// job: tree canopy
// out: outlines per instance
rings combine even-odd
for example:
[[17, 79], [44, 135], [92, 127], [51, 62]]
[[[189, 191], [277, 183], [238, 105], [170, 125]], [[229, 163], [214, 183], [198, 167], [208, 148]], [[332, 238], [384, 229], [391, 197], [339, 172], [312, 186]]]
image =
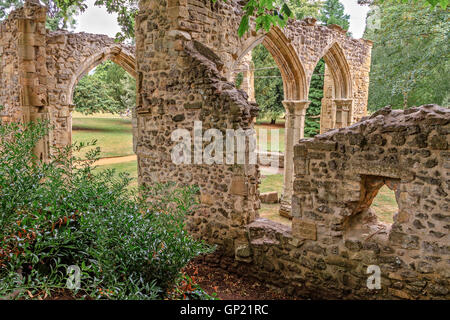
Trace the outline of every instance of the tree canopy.
[[391, 2], [374, 2], [369, 13], [367, 26], [364, 37], [374, 41], [370, 78], [369, 101], [369, 108], [375, 110], [386, 105], [405, 108], [409, 106], [430, 103], [448, 105], [450, 88], [450, 79], [449, 40], [450, 24], [448, 18], [448, 12], [437, 8], [430, 10], [423, 1], [414, 6], [405, 3]]
[[320, 20], [327, 25], [334, 24], [341, 26], [345, 30], [349, 30], [349, 25], [350, 15], [344, 13], [344, 6], [337, 0], [327, 0], [321, 9], [321, 13]]
[[134, 78], [130, 75], [121, 67], [111, 61], [107, 61], [98, 66], [93, 73], [88, 74], [81, 79], [75, 89], [73, 100], [77, 111], [87, 114], [91, 114], [96, 112], [119, 113], [125, 113], [135, 106], [136, 96], [136, 83]]
[[[81, 11], [85, 10], [86, 6], [85, 4], [81, 3], [78, 5], [74, 5], [66, 7], [65, 5], [61, 5], [60, 0], [55, 1], [51, 0], [41, 0], [43, 4], [47, 6], [48, 10], [47, 15], [46, 27], [50, 30], [54, 31], [60, 29], [73, 28], [76, 24], [75, 16]], [[6, 18], [11, 11], [24, 5], [25, 0], [0, 0], [0, 21]]]

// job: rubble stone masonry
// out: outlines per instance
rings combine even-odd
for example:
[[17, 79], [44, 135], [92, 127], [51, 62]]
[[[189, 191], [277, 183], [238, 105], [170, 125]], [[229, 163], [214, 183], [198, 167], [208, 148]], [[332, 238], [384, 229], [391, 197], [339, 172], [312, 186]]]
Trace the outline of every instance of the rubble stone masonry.
[[[187, 218], [187, 226], [194, 236], [218, 245], [218, 255], [207, 258], [225, 268], [251, 276], [281, 288], [288, 293], [313, 298], [404, 298], [409, 299], [450, 298], [449, 287], [450, 272], [449, 155], [450, 114], [448, 109], [432, 105], [402, 111], [384, 109], [366, 118], [371, 42], [361, 39], [352, 39], [338, 26], [321, 26], [312, 18], [291, 22], [283, 29], [275, 27], [268, 32], [250, 32], [241, 39], [236, 35], [243, 7], [238, 1], [182, 0], [141, 0], [136, 21], [136, 49], [126, 46], [105, 36], [45, 30], [45, 8], [29, 1], [0, 24], [0, 103], [6, 107], [0, 116], [10, 122], [47, 117], [56, 126], [51, 135], [36, 151], [45, 159], [51, 146], [61, 146], [71, 142], [71, 117], [73, 88], [84, 74], [106, 59], [114, 60], [137, 79], [137, 99], [133, 117], [135, 149], [138, 159], [138, 177], [140, 185], [174, 181], [179, 185], [198, 184], [200, 204], [193, 214]], [[286, 113], [286, 149], [284, 157], [285, 183], [281, 202], [283, 214], [292, 217], [292, 227], [258, 218], [260, 173], [258, 164], [236, 164], [237, 151], [221, 163], [199, 163], [192, 146], [192, 164], [174, 164], [171, 153], [177, 143], [170, 138], [176, 129], [188, 130], [196, 145], [204, 147], [211, 142], [193, 138], [211, 128], [219, 129], [225, 136], [227, 129], [246, 130], [251, 136], [258, 108], [245, 92], [236, 88], [232, 80], [251, 49], [261, 43], [271, 52], [283, 76]], [[302, 139], [310, 78], [316, 64], [322, 56], [326, 63], [326, 92], [321, 122], [321, 134], [312, 139]], [[383, 184], [395, 191], [399, 208], [392, 225], [380, 224], [369, 207]], [[368, 265], [379, 266], [381, 273], [381, 289], [368, 289]], [[246, 151], [251, 148], [247, 140]]]

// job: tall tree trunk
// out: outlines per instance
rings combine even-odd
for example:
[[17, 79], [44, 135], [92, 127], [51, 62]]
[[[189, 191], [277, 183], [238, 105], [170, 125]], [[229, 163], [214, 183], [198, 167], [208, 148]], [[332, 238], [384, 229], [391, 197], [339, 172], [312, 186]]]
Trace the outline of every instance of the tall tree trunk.
[[271, 125], [272, 123], [272, 125], [276, 123], [276, 119], [274, 119], [272, 118], [270, 122]]

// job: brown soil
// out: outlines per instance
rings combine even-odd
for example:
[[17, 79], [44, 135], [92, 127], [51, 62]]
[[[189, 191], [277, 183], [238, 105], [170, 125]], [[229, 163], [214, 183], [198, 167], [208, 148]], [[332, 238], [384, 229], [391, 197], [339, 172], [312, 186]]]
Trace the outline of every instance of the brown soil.
[[184, 270], [201, 288], [211, 295], [215, 293], [218, 298], [222, 300], [283, 300], [292, 299], [292, 297], [288, 297], [256, 280], [238, 275], [211, 265], [209, 265], [204, 262], [200, 263], [193, 261]]

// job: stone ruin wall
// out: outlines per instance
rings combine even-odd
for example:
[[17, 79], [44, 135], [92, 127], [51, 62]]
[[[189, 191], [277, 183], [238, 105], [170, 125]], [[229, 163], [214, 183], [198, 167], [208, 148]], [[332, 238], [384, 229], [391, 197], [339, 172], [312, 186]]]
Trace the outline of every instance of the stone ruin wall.
[[[403, 191], [405, 177], [396, 175], [382, 166], [363, 166], [378, 161], [382, 164], [408, 158], [393, 146], [379, 113], [370, 119], [347, 128], [332, 131], [295, 147], [295, 178], [292, 228], [257, 217], [259, 170], [258, 165], [174, 165], [169, 157], [174, 144], [169, 138], [176, 127], [192, 131], [196, 120], [203, 120], [203, 132], [209, 128], [251, 128], [256, 106], [247, 100], [247, 95], [233, 86], [228, 77], [239, 63], [239, 57], [245, 56], [254, 45], [262, 41], [274, 52], [273, 42], [279, 41], [284, 36], [276, 33], [263, 36], [256, 34], [239, 39], [235, 35], [238, 23], [239, 6], [233, 2], [211, 4], [207, 1], [168, 1], [141, 1], [136, 26], [137, 63], [139, 100], [137, 110], [139, 132], [137, 150], [141, 183], [175, 181], [180, 184], [196, 184], [200, 186], [200, 207], [188, 220], [188, 226], [193, 234], [219, 246], [219, 255], [204, 258], [222, 267], [269, 282], [291, 293], [316, 298], [448, 298], [448, 216], [444, 212], [448, 210], [442, 195], [435, 195], [442, 205], [435, 205], [429, 215], [435, 234], [417, 234], [404, 225], [400, 231], [397, 222], [390, 228], [377, 223], [368, 207], [379, 186], [385, 183], [398, 190], [400, 197], [409, 197]], [[286, 31], [288, 41], [277, 47], [284, 51], [276, 56], [284, 74], [287, 100], [304, 101], [308, 87], [302, 86], [310, 76], [318, 59], [329, 49], [330, 53], [325, 59], [335, 77], [345, 76], [345, 62], [350, 71], [350, 84], [343, 78], [331, 85], [343, 100], [351, 100], [355, 117], [352, 122], [365, 116], [371, 43], [347, 38], [341, 30], [314, 25], [313, 21], [296, 22], [296, 31]], [[424, 130], [448, 130], [448, 113], [437, 107], [427, 107], [417, 113], [433, 119], [435, 126], [419, 125], [417, 118], [409, 119], [408, 112], [386, 116], [386, 122], [399, 121], [398, 126], [408, 128], [413, 121]], [[382, 273], [382, 290], [369, 290], [366, 286], [368, 264], [380, 265]], [[371, 155], [364, 157], [364, 150], [353, 146], [353, 131], [368, 128], [362, 136]], [[445, 151], [433, 151], [431, 145], [421, 146], [439, 163], [441, 176], [445, 175]], [[330, 178], [332, 170], [324, 160], [332, 155], [338, 157], [339, 172]], [[305, 66], [304, 74], [288, 67], [296, 65], [291, 51], [302, 52], [300, 65]], [[408, 203], [410, 219], [415, 220], [421, 217], [415, 204], [405, 201], [401, 209]], [[351, 170], [352, 159], [359, 159], [360, 168], [366, 168], [363, 178]], [[373, 222], [366, 228], [358, 218], [347, 218], [356, 207], [364, 214], [355, 215]], [[386, 230], [373, 234], [369, 233], [378, 225]], [[339, 147], [338, 136], [342, 144], [349, 147]], [[381, 157], [381, 153], [397, 155]], [[360, 194], [366, 195], [360, 204]], [[425, 172], [434, 178], [435, 173]], [[399, 216], [405, 218], [401, 210]]]
[[1, 57], [0, 62], [0, 104], [5, 108], [0, 111], [1, 120], [6, 122], [13, 121], [20, 121], [22, 117], [20, 110], [20, 89], [19, 80], [20, 76], [18, 67], [18, 62], [19, 58], [18, 53], [18, 48], [19, 44], [18, 37], [18, 26], [15, 20], [11, 16], [0, 24], [0, 53]]
[[[346, 113], [347, 125], [366, 114], [368, 77], [371, 43], [364, 40], [355, 40], [346, 36], [344, 31], [337, 26], [327, 27], [316, 25], [315, 20], [293, 21], [283, 31], [274, 27], [268, 34], [252, 32], [239, 39], [236, 32], [240, 21], [241, 7], [236, 2], [184, 1], [173, 1], [140, 1], [140, 13], [136, 19], [137, 68], [139, 80], [139, 93], [138, 110], [143, 105], [161, 105], [157, 97], [176, 105], [169, 108], [160, 108], [162, 112], [190, 112], [181, 108], [188, 98], [191, 104], [205, 109], [204, 103], [207, 98], [204, 94], [190, 94], [187, 89], [178, 97], [172, 90], [165, 94], [164, 89], [171, 86], [171, 69], [178, 68], [177, 63], [181, 64], [180, 52], [184, 43], [188, 41], [193, 41], [211, 50], [217, 71], [225, 80], [232, 81], [234, 72], [251, 49], [259, 43], [263, 43], [273, 55], [281, 70], [284, 82], [285, 100], [288, 116], [286, 131], [288, 138], [285, 159], [285, 211], [290, 213], [290, 197], [292, 193], [293, 161], [293, 142], [303, 137], [303, 131], [310, 77], [318, 60], [324, 56], [334, 73], [336, 94], [334, 102], [347, 109], [340, 113]], [[161, 170], [150, 169], [142, 162], [147, 161], [143, 155], [144, 151], [139, 156], [139, 148], [144, 149], [138, 141], [137, 151], [139, 158], [139, 176], [142, 181], [160, 181], [156, 176], [164, 174]], [[254, 189], [253, 183], [248, 184], [249, 178], [245, 178], [245, 188]], [[149, 116], [138, 116], [138, 121], [148, 122]], [[139, 134], [146, 137], [143, 126], [139, 125]], [[172, 176], [179, 173], [168, 170], [167, 175]], [[146, 172], [155, 171], [150, 173], [154, 177], [148, 178]], [[152, 128], [162, 127], [153, 122]], [[184, 87], [192, 86], [188, 81]], [[207, 124], [205, 129], [213, 125]], [[165, 149], [166, 154], [171, 149]], [[187, 124], [181, 122], [179, 126]], [[168, 160], [168, 154], [164, 158]]]
[[[334, 130], [311, 139], [305, 139], [295, 146], [295, 170], [292, 235], [304, 241], [300, 248], [302, 260], [302, 273], [314, 271], [316, 280], [324, 286], [330, 276], [336, 280], [337, 288], [359, 296], [365, 296], [415, 299], [420, 298], [450, 298], [450, 240], [449, 236], [450, 222], [449, 197], [450, 179], [450, 109], [427, 104], [419, 108], [412, 108], [405, 111], [382, 109], [363, 121], [344, 129]], [[369, 207], [379, 188], [385, 184], [395, 191], [399, 210], [391, 227], [378, 222]], [[365, 286], [367, 265], [380, 265], [382, 278], [382, 290], [370, 293]]]
[[[171, 141], [171, 133], [177, 129], [187, 129], [193, 137], [194, 121], [202, 121], [202, 133], [209, 128], [217, 128], [223, 132], [227, 129], [251, 128], [257, 109], [255, 104], [248, 102], [244, 92], [235, 88], [220, 72], [223, 67], [219, 57], [207, 47], [192, 38], [187, 32], [173, 28], [174, 21], [168, 17], [168, 9], [153, 2], [147, 7], [142, 7], [136, 21], [136, 45], [139, 101], [136, 110], [139, 130], [137, 146], [139, 183], [149, 184], [174, 181], [180, 184], [198, 184], [201, 190], [200, 198], [202, 203], [189, 223], [192, 232], [209, 240], [213, 243], [222, 244], [232, 226], [244, 226], [255, 218], [259, 203], [257, 188], [259, 181], [259, 172], [256, 165], [200, 164], [186, 164], [176, 165], [172, 162], [171, 153], [175, 143]], [[244, 231], [234, 227], [234, 232], [240, 232], [239, 237], [244, 237]], [[210, 143], [199, 141], [203, 147]]]
[[45, 10], [40, 6], [33, 5], [24, 7], [12, 12], [5, 21], [0, 24], [0, 48], [1, 52], [0, 75], [1, 90], [0, 103], [5, 108], [2, 113], [2, 117], [9, 121], [18, 121], [29, 120], [33, 116], [38, 117], [37, 114], [41, 112], [34, 107], [45, 105], [46, 101], [45, 81], [44, 79], [46, 71], [45, 66], [45, 55], [41, 55], [45, 48]]
[[[291, 83], [285, 84], [285, 92], [286, 100], [307, 100], [311, 76], [319, 60], [323, 57], [328, 65], [333, 68], [340, 86], [348, 87], [343, 94], [338, 93], [335, 98], [353, 100], [353, 108], [352, 123], [359, 120], [366, 115], [367, 100], [372, 42], [368, 40], [351, 38], [346, 35], [346, 31], [338, 26], [334, 25], [328, 27], [317, 24], [315, 19], [310, 18], [300, 21], [292, 21], [282, 30], [275, 28], [267, 34], [261, 31], [257, 32], [252, 31], [239, 38], [236, 31], [239, 25], [242, 8], [237, 1], [232, 1], [212, 3], [207, 0], [176, 0], [168, 2], [169, 18], [177, 21], [176, 29], [188, 32], [193, 39], [198, 41], [208, 47], [221, 58], [223, 65], [221, 72], [231, 81], [233, 73], [247, 53], [259, 43], [263, 43], [274, 57], [286, 81]], [[143, 6], [155, 6], [157, 1], [142, 1]], [[297, 66], [299, 70], [293, 70]]]
[[37, 3], [27, 2], [24, 6], [12, 12], [5, 21], [0, 22], [0, 51], [1, 55], [0, 70], [0, 104], [5, 107], [1, 114], [2, 119], [6, 121], [26, 121], [40, 119], [49, 121], [54, 127], [47, 140], [41, 142], [36, 151], [43, 159], [48, 157], [53, 147], [61, 147], [71, 143], [71, 112], [74, 108], [72, 101], [74, 88], [81, 77], [102, 62], [109, 59], [120, 65], [134, 77], [136, 77], [134, 51], [134, 47], [116, 43], [114, 39], [101, 35], [96, 35], [85, 33], [74, 33], [62, 30], [53, 32], [45, 29], [46, 8]]
[[[350, 114], [348, 124], [361, 119], [366, 113], [371, 42], [348, 38], [340, 28], [319, 26], [311, 19], [290, 23], [285, 31], [275, 28], [267, 34], [253, 32], [239, 40], [236, 34], [241, 8], [236, 2], [216, 2], [187, 0], [141, 1], [136, 23], [136, 74], [138, 93], [135, 115], [136, 147], [139, 183], [173, 182], [200, 185], [200, 203], [198, 210], [188, 218], [188, 226], [194, 235], [219, 245], [220, 256], [210, 257], [222, 267], [253, 276], [283, 288], [289, 293], [312, 297], [431, 298], [448, 298], [448, 204], [445, 199], [448, 189], [448, 113], [436, 107], [428, 107], [403, 113], [382, 111], [370, 119], [347, 128], [331, 131], [312, 140], [302, 140], [300, 145], [292, 146], [302, 137], [301, 132], [291, 131], [292, 151], [284, 157], [296, 163], [292, 213], [294, 217], [292, 228], [258, 218], [260, 173], [258, 165], [216, 164], [175, 165], [170, 157], [174, 145], [170, 136], [176, 128], [192, 131], [196, 120], [203, 121], [203, 132], [209, 128], [228, 129], [252, 129], [258, 106], [247, 100], [247, 95], [229, 82], [232, 72], [252, 47], [262, 42], [275, 57], [284, 78], [286, 106], [305, 108], [310, 77], [317, 62], [323, 55], [334, 78], [329, 115], [342, 119]], [[2, 117], [27, 119], [23, 114], [39, 114], [56, 119], [60, 129], [54, 132], [48, 143], [56, 145], [68, 140], [72, 87], [83, 74], [105, 59], [114, 60], [126, 68], [132, 65], [131, 50], [101, 36], [45, 31], [40, 9], [29, 3], [16, 13], [23, 20], [38, 20], [36, 29], [31, 21], [25, 22], [26, 27], [9, 19], [1, 24], [1, 101], [7, 108]], [[385, 183], [398, 192], [400, 212], [391, 230], [380, 231], [367, 240], [359, 238], [379, 226], [368, 207], [378, 187]], [[370, 291], [365, 287], [367, 263], [379, 264], [382, 269], [383, 289]], [[47, 58], [40, 65], [31, 51]], [[10, 81], [9, 74], [18, 79], [17, 83]], [[32, 89], [37, 85], [43, 92]], [[434, 125], [426, 124], [432, 118]]]
[[[450, 110], [436, 105], [426, 105], [404, 111], [385, 108], [358, 123], [346, 128], [334, 130], [311, 139], [302, 139], [295, 147], [295, 172], [292, 228], [266, 219], [256, 219], [245, 227], [246, 239], [235, 239], [234, 254], [225, 247], [221, 252], [222, 256], [206, 257], [206, 262], [268, 282], [290, 294], [308, 298], [359, 299], [450, 299], [450, 199], [448, 195], [450, 191]], [[394, 190], [399, 208], [392, 225], [379, 222], [370, 206], [377, 192], [384, 184]], [[379, 266], [381, 273], [381, 289], [368, 289], [367, 282], [369, 275], [367, 271], [370, 265]]]

